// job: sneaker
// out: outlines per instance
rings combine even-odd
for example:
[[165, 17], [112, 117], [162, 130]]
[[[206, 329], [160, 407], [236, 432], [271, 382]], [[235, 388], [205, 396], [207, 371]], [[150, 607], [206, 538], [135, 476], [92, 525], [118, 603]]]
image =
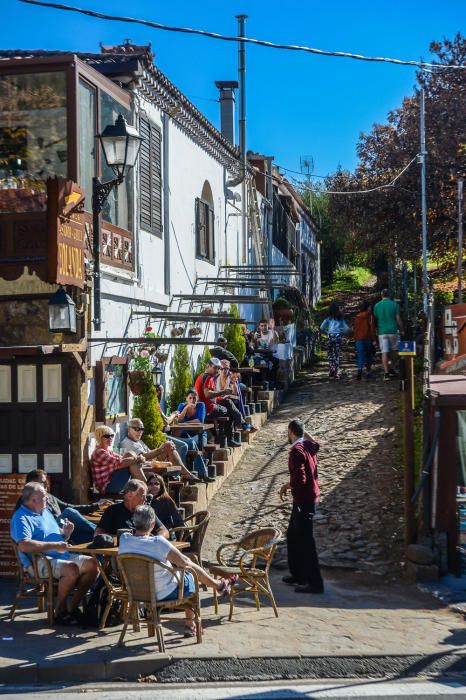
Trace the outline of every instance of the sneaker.
[[241, 447], [242, 443], [239, 441], [234, 440], [232, 439], [233, 440], [228, 440], [227, 444], [229, 448], [230, 447]]
[[356, 378], [359, 382], [360, 381], [362, 377], [362, 370], [358, 370]]
[[383, 379], [384, 382], [387, 382], [391, 380], [391, 377], [389, 373], [385, 373]]
[[282, 577], [282, 582], [288, 585], [299, 585], [299, 583], [294, 577], [290, 575], [287, 575]]
[[204, 475], [200, 477], [202, 482], [207, 483], [211, 483], [216, 481], [216, 479], [207, 475]]
[[391, 378], [397, 377], [397, 373], [394, 369], [390, 369], [388, 373]]

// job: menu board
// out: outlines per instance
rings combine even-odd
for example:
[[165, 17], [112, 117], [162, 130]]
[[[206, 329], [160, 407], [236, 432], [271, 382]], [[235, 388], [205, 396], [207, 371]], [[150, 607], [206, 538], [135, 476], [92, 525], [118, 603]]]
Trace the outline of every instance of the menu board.
[[0, 578], [15, 578], [17, 571], [17, 566], [10, 540], [10, 524], [11, 518], [15, 510], [16, 503], [22, 492], [25, 481], [25, 474], [0, 474]]

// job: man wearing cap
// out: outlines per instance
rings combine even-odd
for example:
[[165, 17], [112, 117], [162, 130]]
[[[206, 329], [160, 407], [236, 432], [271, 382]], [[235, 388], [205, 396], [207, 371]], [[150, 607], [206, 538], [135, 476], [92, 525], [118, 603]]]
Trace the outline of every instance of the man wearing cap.
[[[68, 541], [74, 529], [73, 523], [65, 519], [61, 529], [52, 514], [47, 508], [47, 492], [43, 485], [36, 482], [31, 482], [25, 485], [22, 495], [22, 504], [14, 514], [10, 526], [11, 537], [17, 543], [23, 567], [33, 574], [31, 554], [43, 554], [51, 566], [53, 579], [58, 580], [57, 601], [55, 611], [55, 624], [76, 625], [80, 623], [80, 613], [77, 607], [83, 597], [96, 580], [98, 572], [96, 561], [91, 557], [68, 552]], [[37, 562], [39, 576], [46, 578], [48, 574], [47, 563], [40, 558]], [[67, 608], [67, 599], [74, 589], [69, 610]]]
[[[147, 483], [136, 479], [130, 479], [123, 488], [123, 501], [114, 504], [105, 510], [95, 531], [95, 536], [106, 534], [112, 535], [116, 535], [118, 530], [123, 529], [131, 530], [134, 528], [133, 515], [136, 508], [144, 503], [147, 495]], [[156, 518], [154, 534], [164, 537], [168, 539], [169, 535], [168, 531], [160, 520]]]
[[[206, 420], [212, 420], [222, 417], [229, 417], [236, 430], [242, 430], [243, 420], [241, 414], [229, 397], [234, 393], [230, 387], [223, 390], [217, 390], [216, 385], [216, 379], [222, 365], [218, 358], [211, 357], [205, 369], [204, 373], [198, 376], [195, 383], [195, 388], [198, 394], [199, 400], [204, 402], [206, 409]], [[241, 446], [241, 442], [237, 441], [233, 439], [231, 425], [228, 425], [228, 445], [234, 447]]]

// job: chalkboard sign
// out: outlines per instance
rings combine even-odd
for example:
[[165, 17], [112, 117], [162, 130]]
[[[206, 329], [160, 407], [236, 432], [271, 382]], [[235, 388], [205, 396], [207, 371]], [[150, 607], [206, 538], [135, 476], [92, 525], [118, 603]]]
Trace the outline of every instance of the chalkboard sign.
[[120, 420], [126, 420], [128, 411], [127, 363], [126, 358], [116, 357], [102, 358], [102, 360], [96, 363], [96, 420], [102, 422]]
[[0, 474], [0, 578], [14, 578], [17, 573], [16, 561], [10, 541], [10, 524], [11, 518], [15, 510], [16, 503], [22, 492], [25, 481], [25, 474]]

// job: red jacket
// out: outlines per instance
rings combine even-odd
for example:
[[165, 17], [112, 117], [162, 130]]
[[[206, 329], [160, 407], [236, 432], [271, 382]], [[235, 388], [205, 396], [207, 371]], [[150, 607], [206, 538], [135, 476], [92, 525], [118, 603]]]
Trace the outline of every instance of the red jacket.
[[354, 321], [354, 325], [353, 336], [354, 340], [376, 340], [376, 329], [374, 319], [370, 311], [364, 311], [357, 314]]
[[317, 460], [316, 455], [319, 448], [319, 443], [309, 440], [303, 440], [292, 447], [289, 454], [289, 460], [290, 484], [294, 503], [298, 505], [310, 505], [315, 504], [318, 500], [320, 492], [318, 483]]

